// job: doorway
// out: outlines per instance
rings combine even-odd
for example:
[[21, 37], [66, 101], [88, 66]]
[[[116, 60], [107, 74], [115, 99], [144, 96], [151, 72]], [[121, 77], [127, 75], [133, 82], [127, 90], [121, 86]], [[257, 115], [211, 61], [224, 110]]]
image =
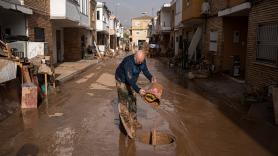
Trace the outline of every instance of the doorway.
[[63, 62], [62, 53], [61, 37], [61, 30], [56, 30], [56, 45], [57, 57], [57, 61], [58, 63]]

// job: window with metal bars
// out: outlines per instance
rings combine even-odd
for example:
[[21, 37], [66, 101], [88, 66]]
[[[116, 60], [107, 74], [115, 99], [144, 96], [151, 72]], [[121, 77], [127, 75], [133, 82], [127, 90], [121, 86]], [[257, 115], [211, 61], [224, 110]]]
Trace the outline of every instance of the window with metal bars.
[[34, 38], [35, 42], [45, 42], [45, 32], [44, 28], [36, 27], [34, 29]]
[[276, 66], [278, 67], [278, 23], [274, 24], [273, 23], [269, 24], [262, 24], [258, 25], [257, 30], [257, 41], [256, 60], [257, 62], [264, 63]]

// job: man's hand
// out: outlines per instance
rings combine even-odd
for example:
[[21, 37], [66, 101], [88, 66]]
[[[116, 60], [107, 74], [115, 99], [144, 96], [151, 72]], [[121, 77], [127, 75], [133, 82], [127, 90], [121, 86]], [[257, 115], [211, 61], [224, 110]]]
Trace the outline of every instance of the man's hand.
[[142, 97], [143, 96], [146, 94], [146, 91], [143, 89], [140, 89], [139, 93]]
[[156, 83], [157, 81], [156, 77], [154, 76], [153, 75], [151, 83]]

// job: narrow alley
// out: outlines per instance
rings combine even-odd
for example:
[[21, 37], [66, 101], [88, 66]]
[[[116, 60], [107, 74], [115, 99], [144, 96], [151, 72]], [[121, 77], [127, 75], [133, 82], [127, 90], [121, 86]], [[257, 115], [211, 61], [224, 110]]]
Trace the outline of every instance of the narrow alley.
[[[143, 124], [143, 128], [137, 131], [137, 136], [151, 131], [154, 126], [161, 132], [171, 135], [174, 139], [172, 143], [159, 146], [153, 146], [146, 144], [138, 137], [133, 141], [123, 134], [119, 127], [119, 116], [117, 108], [117, 91], [116, 91], [114, 74], [117, 64], [121, 61], [122, 57], [118, 57], [111, 60], [102, 62], [94, 66], [74, 79], [60, 86], [56, 93], [48, 98], [41, 106], [38, 110], [29, 110], [29, 112], [18, 112], [0, 124], [0, 155], [58, 155], [68, 156], [73, 155], [80, 155], [84, 156], [89, 155], [105, 156], [109, 155], [122, 156], [148, 155], [152, 156], [157, 155], [227, 155], [242, 155], [247, 156], [278, 155], [277, 143], [278, 141], [278, 131], [276, 127], [245, 119], [241, 115], [231, 111], [224, 105], [225, 101], [217, 95], [212, 95], [197, 87], [196, 82], [188, 80], [183, 81], [175, 74], [157, 59], [148, 59], [150, 71], [158, 77], [158, 81], [165, 87], [165, 92], [162, 98], [160, 110], [156, 111], [144, 103], [138, 95], [138, 120]], [[149, 84], [145, 78], [140, 77], [138, 83], [141, 86], [145, 87]]]

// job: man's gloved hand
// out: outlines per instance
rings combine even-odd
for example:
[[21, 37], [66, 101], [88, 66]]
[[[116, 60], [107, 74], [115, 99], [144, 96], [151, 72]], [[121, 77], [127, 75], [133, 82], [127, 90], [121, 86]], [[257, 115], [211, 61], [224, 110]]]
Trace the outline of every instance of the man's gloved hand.
[[153, 75], [151, 83], [156, 83], [157, 81], [156, 77], [154, 76]]
[[146, 91], [143, 89], [140, 89], [139, 93], [142, 97], [143, 96], [146, 94]]

